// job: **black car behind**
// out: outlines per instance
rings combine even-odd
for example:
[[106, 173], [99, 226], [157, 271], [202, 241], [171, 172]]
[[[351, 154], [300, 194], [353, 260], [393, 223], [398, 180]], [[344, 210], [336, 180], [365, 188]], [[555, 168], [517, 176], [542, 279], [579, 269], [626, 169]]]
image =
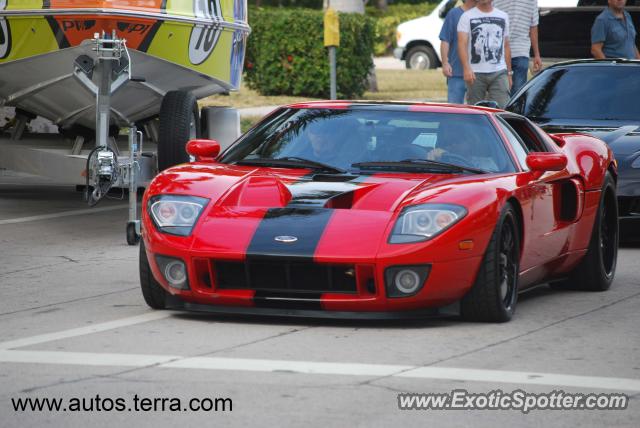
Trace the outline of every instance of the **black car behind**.
[[551, 133], [578, 132], [588, 133], [603, 139], [612, 149], [618, 163], [619, 175], [618, 183], [619, 213], [623, 230], [640, 236], [640, 61], [624, 60], [578, 60], [553, 65], [534, 77], [513, 97], [507, 106], [507, 110], [526, 116]]

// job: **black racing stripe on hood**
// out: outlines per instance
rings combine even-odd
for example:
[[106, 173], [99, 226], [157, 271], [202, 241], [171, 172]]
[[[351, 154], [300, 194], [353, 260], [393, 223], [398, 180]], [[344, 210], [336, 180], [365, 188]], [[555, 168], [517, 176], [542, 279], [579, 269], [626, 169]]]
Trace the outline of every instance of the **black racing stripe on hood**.
[[[333, 213], [332, 209], [316, 208], [298, 208], [288, 207], [269, 209], [258, 227], [247, 249], [247, 258], [291, 257], [313, 259], [318, 244]], [[276, 240], [277, 237], [290, 237], [295, 242], [284, 242]]]

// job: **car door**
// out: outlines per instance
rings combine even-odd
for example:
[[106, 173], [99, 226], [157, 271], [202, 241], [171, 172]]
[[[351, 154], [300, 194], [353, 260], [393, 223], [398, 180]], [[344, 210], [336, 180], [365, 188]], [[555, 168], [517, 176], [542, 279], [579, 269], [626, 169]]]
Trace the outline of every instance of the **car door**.
[[[534, 128], [526, 119], [514, 116], [499, 117], [499, 124], [517, 156], [522, 169], [517, 178], [520, 189], [519, 197], [522, 204], [525, 231], [523, 242], [523, 252], [521, 262], [521, 270], [525, 271], [540, 267], [562, 256], [568, 250], [568, 241], [572, 222], [562, 221], [562, 182], [570, 177], [566, 170], [545, 172], [530, 171], [526, 163], [526, 157], [528, 153], [549, 151], [548, 147]], [[539, 270], [538, 275], [544, 275], [544, 270]]]

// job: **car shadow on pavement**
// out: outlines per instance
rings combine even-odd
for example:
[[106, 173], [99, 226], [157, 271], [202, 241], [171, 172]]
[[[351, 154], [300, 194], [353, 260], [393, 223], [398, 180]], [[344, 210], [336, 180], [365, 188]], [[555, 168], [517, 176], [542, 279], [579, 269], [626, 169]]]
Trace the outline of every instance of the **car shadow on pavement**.
[[254, 324], [263, 324], [285, 326], [352, 328], [380, 328], [397, 329], [420, 328], [440, 328], [457, 325], [461, 322], [458, 316], [452, 315], [446, 315], [421, 318], [387, 319], [331, 319], [324, 318], [251, 315], [213, 314], [205, 313], [180, 313], [173, 316], [186, 320], [196, 320], [204, 322]]

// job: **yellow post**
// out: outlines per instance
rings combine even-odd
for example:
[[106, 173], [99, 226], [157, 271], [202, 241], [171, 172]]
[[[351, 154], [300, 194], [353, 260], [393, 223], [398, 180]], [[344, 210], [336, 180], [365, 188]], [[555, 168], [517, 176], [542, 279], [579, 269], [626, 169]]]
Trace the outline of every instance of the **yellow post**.
[[337, 12], [331, 8], [327, 8], [324, 15], [324, 47], [336, 46], [340, 46], [340, 39], [339, 18]]
[[336, 63], [336, 47], [340, 45], [340, 40], [339, 17], [336, 11], [330, 8], [326, 9], [324, 16], [324, 46], [328, 48], [330, 71], [330, 99], [337, 99]]

